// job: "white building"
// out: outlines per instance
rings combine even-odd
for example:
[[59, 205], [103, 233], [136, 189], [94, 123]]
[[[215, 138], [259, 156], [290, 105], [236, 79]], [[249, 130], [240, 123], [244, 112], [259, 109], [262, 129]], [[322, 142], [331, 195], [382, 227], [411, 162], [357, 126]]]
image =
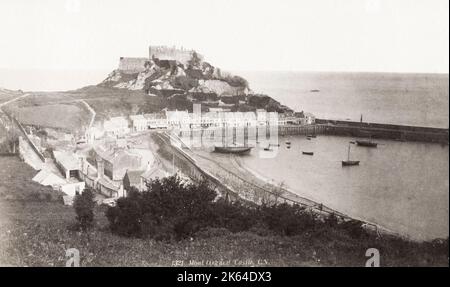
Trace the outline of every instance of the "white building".
[[168, 121], [165, 113], [155, 113], [153, 114], [145, 114], [144, 116], [146, 120], [147, 126], [147, 128], [152, 129], [167, 129], [168, 127]]
[[124, 117], [114, 117], [104, 122], [104, 129], [106, 133], [116, 136], [122, 136], [130, 132], [129, 123], [129, 121]]
[[69, 152], [55, 151], [57, 150], [53, 151], [53, 155], [55, 160], [55, 163], [57, 167], [66, 179], [68, 180], [72, 178], [79, 178], [79, 172], [81, 169], [81, 160], [73, 153]]
[[256, 112], [256, 116], [257, 124], [260, 125], [265, 125], [267, 120], [267, 111], [263, 109], [257, 109]]
[[310, 113], [305, 113], [306, 124], [315, 124], [315, 121], [316, 119], [314, 115]]
[[143, 131], [148, 129], [147, 119], [142, 115], [134, 115], [130, 117], [132, 123], [132, 127], [134, 132], [138, 132]]
[[85, 137], [88, 143], [92, 143], [96, 140], [100, 139], [100, 138], [104, 137], [105, 133], [106, 132], [102, 129], [98, 127], [92, 126], [86, 132]]
[[182, 129], [191, 127], [190, 126], [190, 116], [188, 112], [189, 111], [181, 111], [175, 110], [177, 111], [166, 111], [167, 122], [169, 126], [170, 127], [174, 127]]

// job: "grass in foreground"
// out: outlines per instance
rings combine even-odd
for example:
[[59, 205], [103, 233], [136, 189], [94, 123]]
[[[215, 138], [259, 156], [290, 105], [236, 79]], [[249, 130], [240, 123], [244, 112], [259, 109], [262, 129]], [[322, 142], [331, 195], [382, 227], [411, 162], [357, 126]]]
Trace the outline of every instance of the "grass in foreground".
[[415, 243], [396, 238], [384, 238], [371, 241], [361, 241], [334, 230], [322, 229], [315, 233], [304, 233], [290, 237], [275, 235], [262, 228], [234, 234], [225, 229], [209, 229], [198, 232], [194, 237], [178, 241], [157, 241], [149, 239], [128, 238], [114, 235], [110, 232], [103, 208], [98, 207], [95, 211], [96, 222], [94, 228], [86, 233], [75, 231], [71, 228], [75, 223], [75, 213], [72, 207], [67, 207], [58, 202], [48, 202], [45, 198], [34, 201], [25, 196], [26, 192], [38, 192], [30, 182], [29, 175], [33, 173], [28, 166], [16, 159], [10, 162], [5, 173], [5, 161], [12, 158], [0, 158], [0, 166], [3, 170], [1, 175], [10, 177], [6, 184], [0, 182], [3, 191], [10, 195], [15, 193], [24, 194], [23, 199], [0, 197], [0, 266], [65, 266], [65, 251], [70, 248], [77, 248], [80, 252], [82, 266], [171, 266], [175, 260], [182, 260], [187, 267], [192, 260], [205, 264], [207, 260], [226, 265], [258, 265], [258, 261], [273, 266], [364, 266], [366, 259], [365, 252], [368, 247], [380, 248], [382, 266], [448, 266], [448, 243]]
[[[182, 260], [187, 267], [191, 261], [207, 263], [207, 260], [227, 265], [247, 265], [258, 266], [258, 262], [272, 266], [364, 266], [366, 259], [365, 254], [366, 242], [355, 243], [351, 238], [343, 237], [339, 234], [328, 233], [320, 235], [306, 234], [290, 237], [285, 237], [267, 234], [258, 234], [254, 232], [245, 232], [233, 234], [224, 229], [213, 229], [198, 233], [195, 239], [188, 239], [176, 242], [164, 242], [145, 239], [127, 238], [114, 235], [107, 229], [107, 222], [102, 210], [96, 209], [96, 226], [89, 232], [85, 233], [69, 230], [74, 223], [75, 214], [72, 208], [55, 203], [37, 202], [28, 203], [20, 202], [2, 202], [0, 204], [1, 211], [0, 228], [0, 266], [65, 266], [65, 251], [70, 248], [79, 248], [81, 259], [81, 266], [171, 266], [175, 260]], [[387, 241], [381, 240], [381, 266], [448, 266], [448, 256], [439, 252], [433, 254], [421, 244], [406, 245], [400, 239], [397, 245], [383, 246]]]

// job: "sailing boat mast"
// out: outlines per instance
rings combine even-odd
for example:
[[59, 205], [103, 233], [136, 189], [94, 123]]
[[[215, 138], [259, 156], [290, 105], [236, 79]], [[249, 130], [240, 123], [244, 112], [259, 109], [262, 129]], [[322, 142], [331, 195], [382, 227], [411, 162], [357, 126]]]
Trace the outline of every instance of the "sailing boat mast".
[[350, 155], [351, 143], [349, 143], [348, 150], [348, 156], [346, 161], [342, 161], [342, 166], [352, 166], [359, 165], [360, 161], [351, 161], [350, 159]]
[[349, 143], [348, 150], [348, 156], [347, 160], [350, 161], [350, 153], [351, 143]]

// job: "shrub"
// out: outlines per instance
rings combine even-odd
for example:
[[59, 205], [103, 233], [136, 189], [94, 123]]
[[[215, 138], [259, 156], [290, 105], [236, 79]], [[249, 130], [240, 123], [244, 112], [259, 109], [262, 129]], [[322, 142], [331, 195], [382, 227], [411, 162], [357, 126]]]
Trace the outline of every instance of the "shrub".
[[269, 206], [265, 206], [261, 207], [261, 215], [264, 222], [269, 228], [279, 234], [289, 236], [296, 235], [303, 231], [308, 230], [314, 228], [315, 222], [315, 218], [312, 213], [307, 212], [304, 208], [297, 205], [291, 205], [284, 203]]
[[111, 231], [117, 234], [130, 237], [152, 238], [158, 240], [178, 240], [193, 236], [199, 236], [203, 237], [214, 236], [216, 231], [220, 232], [227, 230], [234, 233], [248, 231], [265, 236], [270, 235], [293, 236], [305, 233], [319, 234], [324, 233], [331, 234], [338, 233], [342, 235], [360, 239], [367, 235], [361, 226], [361, 221], [341, 221], [334, 214], [319, 220], [317, 215], [301, 206], [286, 204], [278, 204], [258, 206], [248, 206], [238, 202], [229, 202], [223, 199], [216, 200], [216, 193], [205, 182], [198, 184], [184, 184], [177, 175], [166, 179], [152, 181], [144, 192], [133, 190], [129, 192], [128, 197], [119, 199], [115, 207], [108, 207], [106, 213]]
[[76, 195], [73, 205], [76, 213], [76, 219], [80, 228], [85, 231], [93, 225], [94, 219], [94, 206], [95, 208], [94, 194], [91, 189], [87, 189], [80, 195]]
[[118, 234], [126, 236], [148, 237], [159, 239], [184, 238], [193, 234], [202, 228], [211, 224], [212, 204], [216, 196], [215, 192], [208, 187], [206, 183], [196, 184], [184, 184], [177, 175], [161, 180], [157, 179], [151, 182], [148, 186], [148, 190], [141, 193], [137, 192], [130, 192], [129, 197], [119, 199], [116, 206], [108, 208], [106, 214], [112, 231]]

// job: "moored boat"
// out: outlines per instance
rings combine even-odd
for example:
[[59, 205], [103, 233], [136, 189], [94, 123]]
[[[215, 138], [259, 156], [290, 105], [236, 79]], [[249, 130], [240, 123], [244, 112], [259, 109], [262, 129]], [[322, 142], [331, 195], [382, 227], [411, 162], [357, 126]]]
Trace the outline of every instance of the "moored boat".
[[342, 161], [342, 166], [354, 166], [359, 165], [360, 161], [350, 160], [350, 151], [351, 143], [349, 143], [348, 150], [348, 155], [347, 160]]
[[359, 146], [368, 147], [373, 147], [373, 148], [377, 147], [378, 143], [370, 141], [364, 140], [358, 140], [357, 142], [356, 140], [356, 144]]
[[253, 147], [235, 147], [231, 146], [225, 147], [221, 147], [215, 146], [215, 147], [214, 151], [218, 153], [237, 154], [245, 154], [250, 152], [252, 148]]
[[348, 160], [346, 161], [342, 161], [342, 166], [354, 166], [359, 165], [360, 161], [352, 161]]

